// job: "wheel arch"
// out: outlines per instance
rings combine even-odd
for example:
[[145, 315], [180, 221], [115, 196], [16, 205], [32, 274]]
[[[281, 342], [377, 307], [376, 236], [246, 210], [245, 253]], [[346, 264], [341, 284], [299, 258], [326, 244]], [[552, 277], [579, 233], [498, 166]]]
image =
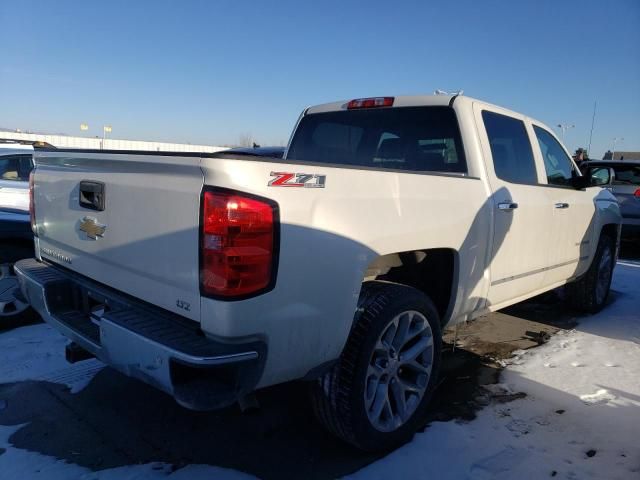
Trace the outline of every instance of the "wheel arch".
[[443, 327], [450, 320], [455, 302], [456, 287], [459, 277], [459, 256], [457, 251], [451, 248], [429, 248], [385, 254], [377, 257], [368, 265], [363, 281], [378, 280], [388, 281], [413, 287], [425, 293], [435, 304]]

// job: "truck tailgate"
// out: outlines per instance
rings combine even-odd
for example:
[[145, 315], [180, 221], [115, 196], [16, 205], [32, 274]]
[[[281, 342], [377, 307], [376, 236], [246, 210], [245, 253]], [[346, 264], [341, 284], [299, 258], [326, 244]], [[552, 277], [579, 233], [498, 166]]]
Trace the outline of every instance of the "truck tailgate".
[[[147, 154], [107, 152], [103, 153], [58, 151], [37, 152], [34, 197], [39, 247], [42, 258], [58, 264], [101, 283], [196, 321], [200, 320], [199, 283], [199, 205], [203, 180], [199, 155]], [[96, 196], [102, 190], [103, 206]], [[98, 209], [86, 207], [93, 202]]]

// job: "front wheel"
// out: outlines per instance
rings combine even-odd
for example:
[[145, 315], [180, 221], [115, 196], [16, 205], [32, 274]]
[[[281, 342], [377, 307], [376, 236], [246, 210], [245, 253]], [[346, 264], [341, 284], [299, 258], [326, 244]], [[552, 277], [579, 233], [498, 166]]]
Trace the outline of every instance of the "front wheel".
[[565, 290], [567, 300], [570, 306], [576, 309], [590, 313], [598, 313], [605, 305], [609, 294], [615, 262], [615, 242], [613, 238], [608, 235], [601, 235], [592, 263], [587, 272], [579, 279], [571, 283], [566, 285]]
[[427, 406], [435, 386], [440, 363], [441, 347], [440, 321], [436, 308], [426, 295], [411, 287], [386, 282], [374, 281], [363, 284], [353, 328], [342, 355], [336, 366], [317, 381], [312, 388], [312, 401], [316, 415], [329, 431], [359, 448], [371, 451], [389, 449], [408, 441], [423, 423]]

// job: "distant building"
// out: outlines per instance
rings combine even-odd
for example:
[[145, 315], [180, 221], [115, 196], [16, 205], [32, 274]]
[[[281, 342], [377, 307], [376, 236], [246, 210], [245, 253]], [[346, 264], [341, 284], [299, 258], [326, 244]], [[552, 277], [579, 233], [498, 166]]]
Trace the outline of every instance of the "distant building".
[[633, 160], [640, 161], [640, 152], [626, 151], [615, 151], [612, 159], [612, 151], [608, 151], [603, 155], [603, 160]]
[[208, 145], [199, 145], [179, 143], [158, 142], [135, 140], [124, 140], [108, 138], [104, 139], [100, 137], [76, 137], [76, 136], [40, 134], [0, 130], [0, 140], [11, 140], [46, 143], [58, 148], [100, 149], [117, 150], [156, 151], [182, 152], [203, 153], [213, 153], [219, 151], [229, 149], [227, 147]]

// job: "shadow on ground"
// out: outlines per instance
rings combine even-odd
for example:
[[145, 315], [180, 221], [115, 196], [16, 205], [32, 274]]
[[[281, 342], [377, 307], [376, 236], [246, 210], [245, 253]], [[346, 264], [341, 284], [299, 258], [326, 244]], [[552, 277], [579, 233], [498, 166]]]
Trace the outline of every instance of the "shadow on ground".
[[[306, 386], [299, 382], [263, 390], [259, 396], [262, 409], [242, 415], [236, 407], [212, 413], [193, 412], [180, 407], [170, 398], [154, 389], [107, 368], [100, 372], [82, 392], [72, 395], [65, 386], [46, 382], [24, 382], [0, 385], [0, 398], [7, 400], [7, 407], [0, 412], [0, 424], [7, 425], [27, 424], [9, 438], [14, 447], [56, 457], [95, 470], [140, 463], [161, 462], [173, 464], [176, 469], [187, 464], [208, 464], [240, 470], [262, 478], [335, 478], [356, 471], [381, 456], [359, 452], [328, 434], [315, 422], [306, 398]], [[478, 406], [473, 400], [479, 381], [492, 384], [498, 376], [498, 369], [484, 364], [479, 356], [461, 349], [448, 350], [445, 370], [428, 420], [471, 419]]]
[[[62, 385], [45, 382], [24, 382], [0, 385], [0, 425], [25, 425], [13, 434], [9, 441], [16, 447], [55, 457], [95, 470], [141, 463], [164, 462], [178, 469], [187, 464], [208, 464], [243, 471], [261, 478], [336, 478], [358, 470], [381, 457], [359, 451], [330, 436], [315, 422], [306, 397], [306, 384], [296, 382], [259, 391], [260, 410], [242, 415], [236, 407], [210, 413], [191, 412], [180, 407], [168, 396], [146, 385], [106, 368], [80, 393], [72, 394]], [[446, 332], [442, 374], [426, 422], [456, 420], [470, 420], [488, 399], [480, 386], [498, 382], [500, 373], [500, 360], [511, 356], [514, 350], [532, 348], [544, 343], [556, 330], [574, 328], [578, 316], [563, 305], [561, 291], [553, 291], [495, 313], [477, 321]], [[622, 248], [621, 259], [640, 260], [640, 247], [628, 244]], [[612, 291], [610, 303], [625, 293]]]
[[[0, 425], [27, 424], [12, 435], [10, 442], [16, 447], [63, 459], [69, 462], [96, 470], [140, 463], [161, 462], [172, 464], [177, 469], [187, 464], [207, 464], [239, 470], [263, 478], [336, 478], [358, 470], [381, 457], [360, 452], [329, 435], [315, 422], [306, 397], [306, 384], [294, 383], [266, 389], [259, 393], [261, 410], [243, 414], [235, 407], [216, 412], [202, 413], [182, 409], [169, 396], [107, 368], [97, 375], [86, 389], [77, 394], [71, 394], [66, 387], [48, 382], [24, 382], [0, 385], [0, 398], [8, 404], [0, 413]], [[534, 333], [544, 331], [550, 333], [573, 324], [575, 318], [561, 306], [560, 299], [555, 295], [536, 298], [458, 329], [457, 340], [453, 331], [447, 332], [441, 379], [428, 416], [428, 421], [471, 420], [484, 402], [480, 386], [497, 382], [500, 373], [499, 359], [508, 357], [513, 350], [534, 347], [545, 340]]]

